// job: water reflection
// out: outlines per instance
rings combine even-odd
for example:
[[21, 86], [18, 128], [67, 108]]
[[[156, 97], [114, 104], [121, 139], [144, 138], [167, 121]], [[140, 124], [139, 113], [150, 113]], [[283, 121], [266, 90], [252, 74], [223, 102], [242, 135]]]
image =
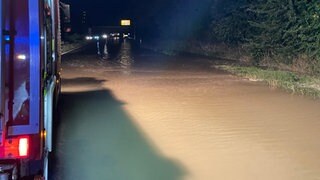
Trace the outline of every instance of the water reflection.
[[131, 43], [129, 40], [109, 39], [107, 40], [97, 41], [97, 53], [102, 59], [111, 61], [116, 63], [120, 65], [121, 68], [127, 69], [131, 67], [134, 63], [133, 48]]
[[132, 52], [132, 48], [130, 42], [125, 41], [121, 44], [121, 48], [116, 60], [118, 62], [122, 65], [123, 68], [126, 68], [131, 67], [131, 66], [134, 62], [134, 58]]
[[[108, 57], [115, 55], [113, 59], [104, 60], [92, 58], [92, 51], [83, 51], [63, 61], [65, 83], [62, 90], [63, 94], [60, 108], [64, 110], [61, 122], [58, 149], [60, 162], [54, 163], [63, 172], [53, 171], [66, 179], [65, 174], [71, 179], [150, 179], [177, 180], [181, 179], [206, 180], [290, 180], [319, 179], [320, 175], [320, 120], [320, 102], [270, 89], [262, 84], [239, 79], [212, 68], [211, 62], [197, 57], [169, 57], [141, 50], [128, 52], [127, 50], [138, 47], [132, 44], [128, 46], [122, 43], [108, 47]], [[136, 58], [130, 69], [124, 69], [118, 64], [129, 56]], [[117, 53], [111, 53], [110, 48], [114, 48]], [[81, 165], [80, 170], [72, 165]], [[131, 71], [130, 76], [122, 73]], [[84, 91], [74, 91], [81, 87]], [[118, 98], [126, 103], [118, 102]], [[89, 76], [95, 77], [91, 81]], [[161, 173], [167, 177], [160, 177]]]

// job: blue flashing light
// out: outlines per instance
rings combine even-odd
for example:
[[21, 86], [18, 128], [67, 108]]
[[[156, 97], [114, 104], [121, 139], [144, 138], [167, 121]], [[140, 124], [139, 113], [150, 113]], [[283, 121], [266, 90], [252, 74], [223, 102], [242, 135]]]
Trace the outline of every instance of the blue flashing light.
[[4, 36], [4, 40], [6, 41], [10, 41], [10, 36]]

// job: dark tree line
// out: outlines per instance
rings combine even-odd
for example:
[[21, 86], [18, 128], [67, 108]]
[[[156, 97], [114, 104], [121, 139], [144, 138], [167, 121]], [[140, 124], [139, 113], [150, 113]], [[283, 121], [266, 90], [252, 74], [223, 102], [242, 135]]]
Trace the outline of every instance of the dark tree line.
[[[252, 56], [258, 60], [265, 57], [280, 60], [287, 64], [292, 63], [292, 60], [303, 57], [309, 61], [317, 61], [319, 64], [320, 54], [320, 1], [315, 0], [247, 0], [239, 3], [235, 6], [228, 6], [231, 7], [217, 18], [213, 13], [210, 31], [211, 39], [216, 42], [223, 42], [232, 45], [245, 45], [250, 51]], [[222, 3], [217, 2], [213, 5], [217, 7], [222, 4], [227, 5], [226, 0]]]

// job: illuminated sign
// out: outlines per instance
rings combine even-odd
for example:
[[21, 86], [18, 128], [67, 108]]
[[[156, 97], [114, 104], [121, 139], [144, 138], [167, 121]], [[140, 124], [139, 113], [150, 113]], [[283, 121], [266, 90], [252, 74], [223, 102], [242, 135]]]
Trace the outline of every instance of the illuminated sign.
[[121, 20], [121, 26], [130, 26], [131, 24], [131, 20]]

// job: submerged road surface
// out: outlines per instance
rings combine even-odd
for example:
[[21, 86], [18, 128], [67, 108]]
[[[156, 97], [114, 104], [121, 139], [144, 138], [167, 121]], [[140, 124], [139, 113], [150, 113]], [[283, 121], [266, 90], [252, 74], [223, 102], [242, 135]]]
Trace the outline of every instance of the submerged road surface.
[[288, 94], [279, 90], [271, 89], [264, 85], [238, 78], [214, 68], [210, 60], [194, 57], [170, 57], [146, 51], [136, 50], [129, 42], [115, 43], [105, 47], [100, 44], [100, 55], [97, 55], [96, 46], [90, 46], [80, 52], [67, 55], [63, 58], [63, 83], [61, 99], [59, 107], [61, 112], [56, 127], [55, 151], [52, 155], [51, 170], [52, 179], [65, 180], [181, 180], [311, 180], [320, 179], [320, 101]]

